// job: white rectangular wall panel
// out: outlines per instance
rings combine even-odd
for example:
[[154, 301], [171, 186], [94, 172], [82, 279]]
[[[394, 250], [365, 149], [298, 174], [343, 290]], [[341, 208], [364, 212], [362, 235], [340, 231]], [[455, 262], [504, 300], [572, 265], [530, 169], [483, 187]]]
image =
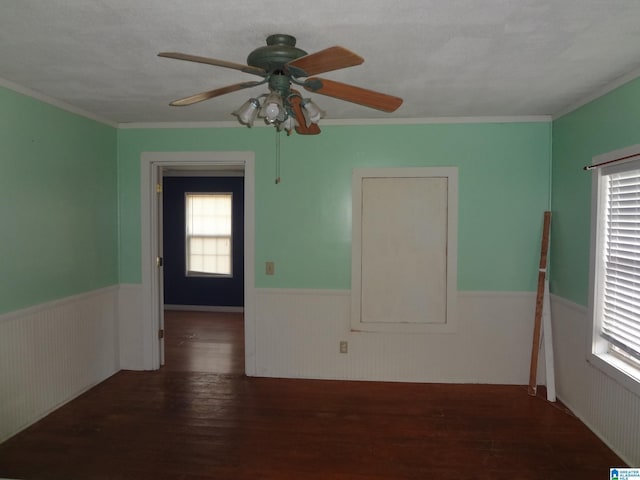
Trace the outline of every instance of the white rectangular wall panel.
[[442, 177], [395, 178], [366, 178], [362, 179], [361, 294], [361, 323], [446, 323], [447, 247], [447, 179]]
[[352, 285], [351, 330], [365, 332], [434, 333], [455, 332], [457, 323], [456, 307], [457, 271], [457, 167], [412, 167], [408, 168], [374, 168], [354, 169], [352, 179]]

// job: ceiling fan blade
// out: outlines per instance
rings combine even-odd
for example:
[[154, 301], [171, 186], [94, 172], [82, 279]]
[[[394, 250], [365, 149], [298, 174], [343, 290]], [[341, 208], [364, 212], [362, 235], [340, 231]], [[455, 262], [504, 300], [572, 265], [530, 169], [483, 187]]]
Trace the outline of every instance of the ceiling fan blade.
[[314, 77], [306, 80], [303, 87], [310, 92], [321, 94], [380, 110], [386, 112], [393, 112], [404, 102], [401, 98], [377, 92], [359, 87], [334, 81]]
[[265, 83], [260, 81], [254, 81], [250, 82], [243, 82], [200, 93], [173, 101], [169, 104], [172, 106], [187, 106], [209, 99], [239, 90], [256, 86]]
[[[298, 134], [305, 135], [315, 135], [321, 133], [320, 129], [318, 125], [313, 123], [308, 126], [306, 125], [306, 121], [304, 115], [302, 111], [301, 103], [302, 97], [295, 95], [290, 98], [290, 102], [292, 107], [298, 124], [295, 129]], [[299, 93], [296, 90], [291, 90], [295, 93]]]
[[365, 61], [362, 57], [347, 49], [340, 46], [334, 46], [309, 55], [303, 56], [286, 64], [287, 72], [296, 77], [305, 77], [361, 64]]
[[264, 69], [247, 65], [240, 64], [232, 62], [205, 57], [175, 52], [160, 52], [157, 56], [200, 63], [223, 67], [243, 71], [243, 72], [261, 76], [265, 76], [267, 73]]

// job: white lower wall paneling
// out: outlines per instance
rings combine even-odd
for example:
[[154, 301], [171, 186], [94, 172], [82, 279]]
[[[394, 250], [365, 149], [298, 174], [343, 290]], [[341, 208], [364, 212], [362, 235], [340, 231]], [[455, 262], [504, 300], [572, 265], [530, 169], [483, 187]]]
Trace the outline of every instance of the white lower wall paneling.
[[[431, 333], [411, 334], [372, 332], [354, 332], [350, 330], [350, 312], [351, 300], [349, 291], [311, 290], [257, 289], [256, 294], [256, 370], [257, 376], [423, 382], [466, 383], [527, 384], [528, 378], [535, 300], [533, 292], [464, 292], [458, 294], [458, 330], [452, 333]], [[348, 341], [348, 354], [339, 353], [339, 341]]]
[[570, 408], [582, 421], [626, 462], [631, 465], [640, 465], [640, 398], [635, 394], [607, 375], [587, 362], [587, 340], [591, 326], [587, 308], [552, 295], [551, 300], [557, 397]]
[[109, 287], [95, 291], [0, 315], [0, 443], [63, 404], [115, 373], [119, 368], [117, 309], [118, 287]]
[[[153, 343], [159, 344], [158, 333], [154, 328], [153, 315], [149, 308], [150, 306], [149, 297], [145, 295], [145, 287], [141, 284], [121, 284], [119, 288], [118, 303], [119, 355], [121, 369], [144, 371], [159, 369], [159, 365], [154, 365], [153, 354]], [[246, 375], [254, 376], [254, 327], [253, 300], [245, 288], [245, 305], [240, 309], [234, 308], [233, 311], [243, 311], [245, 319], [245, 327], [244, 331], [245, 343], [245, 367]], [[206, 311], [222, 311], [219, 309], [213, 309], [207, 308]], [[223, 311], [230, 311], [228, 306]]]
[[120, 356], [119, 356], [120, 368], [126, 370], [145, 370], [144, 346], [146, 342], [144, 336], [149, 333], [145, 332], [143, 318], [143, 292], [141, 284], [121, 284], [119, 289], [118, 300], [118, 319]]

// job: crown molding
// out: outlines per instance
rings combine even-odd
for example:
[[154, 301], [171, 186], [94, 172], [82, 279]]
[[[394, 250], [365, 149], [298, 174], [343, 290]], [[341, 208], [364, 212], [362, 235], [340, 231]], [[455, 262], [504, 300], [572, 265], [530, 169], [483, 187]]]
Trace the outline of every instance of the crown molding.
[[30, 97], [69, 112], [98, 122], [118, 129], [118, 123], [104, 118], [74, 106], [70, 104], [56, 99], [39, 92], [20, 85], [0, 77], [0, 86], [13, 91]]
[[523, 115], [521, 116], [469, 116], [427, 117], [405, 118], [394, 118], [386, 119], [382, 118], [370, 119], [360, 119], [348, 120], [336, 119], [322, 120], [321, 125], [412, 125], [435, 124], [455, 124], [478, 123], [510, 123], [551, 122], [551, 116], [545, 115]]
[[[64, 110], [119, 129], [184, 129], [207, 128], [247, 128], [235, 121], [195, 121], [173, 122], [115, 122], [46, 95], [0, 77], [0, 86], [43, 102]], [[554, 118], [549, 115], [523, 115], [521, 116], [481, 116], [455, 117], [451, 116], [443, 117], [389, 118], [335, 119], [323, 119], [320, 126], [356, 126], [379, 125], [411, 125], [489, 123], [520, 123], [551, 122]], [[251, 128], [271, 127], [269, 125], [260, 123]]]
[[561, 110], [552, 116], [552, 120], [556, 120], [609, 93], [614, 90], [640, 77], [640, 67], [639, 67], [626, 74], [619, 77], [613, 81], [596, 90], [574, 103]]
[[[470, 117], [436, 117], [375, 119], [322, 119], [320, 126], [394, 125], [453, 124], [482, 123], [542, 123], [551, 122], [552, 118], [550, 115], [534, 115], [530, 116], [492, 116]], [[233, 121], [201, 122], [190, 122], [134, 122], [117, 124], [119, 129], [159, 129], [221, 128], [246, 128], [245, 126]], [[252, 128], [272, 127], [265, 124], [256, 124]]]
[[[186, 129], [205, 128], [232, 128], [236, 127], [241, 128], [248, 128], [235, 121], [184, 121], [180, 122], [132, 122], [118, 123], [118, 129]], [[259, 124], [251, 128], [258, 128], [267, 127], [268, 125]]]
[[[367, 125], [405, 125], [438, 124], [491, 123], [505, 123], [550, 122], [558, 119], [605, 95], [610, 92], [640, 77], [640, 66], [554, 114], [548, 115], [498, 116], [439, 117], [355, 119], [323, 119], [321, 125], [331, 126], [336, 125], [344, 126]], [[115, 122], [39, 92], [0, 77], [0, 86], [16, 92], [33, 98], [61, 109], [118, 129], [147, 129], [213, 128], [245, 128], [236, 121], [152, 122]], [[260, 128], [270, 126], [259, 124], [252, 128]]]

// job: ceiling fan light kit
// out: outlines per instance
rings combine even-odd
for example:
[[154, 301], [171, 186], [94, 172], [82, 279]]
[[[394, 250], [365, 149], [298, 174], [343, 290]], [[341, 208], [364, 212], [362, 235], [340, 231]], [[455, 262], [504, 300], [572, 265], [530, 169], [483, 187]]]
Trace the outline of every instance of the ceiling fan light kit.
[[160, 52], [158, 56], [229, 68], [262, 77], [262, 81], [243, 82], [200, 93], [171, 102], [171, 106], [186, 106], [236, 91], [264, 84], [268, 84], [269, 92], [249, 99], [233, 113], [241, 124], [251, 127], [257, 117], [263, 118], [266, 124], [275, 126], [278, 131], [286, 131], [289, 135], [294, 129], [298, 134], [311, 135], [321, 133], [317, 123], [327, 114], [309, 98], [303, 98], [299, 91], [291, 86], [297, 85], [310, 92], [320, 94], [387, 112], [393, 112], [403, 103], [401, 98], [342, 83], [310, 76], [362, 64], [363, 58], [343, 47], [335, 46], [310, 54], [295, 46], [296, 40], [294, 36], [283, 34], [269, 35], [266, 41], [267, 45], [257, 48], [248, 55], [246, 65], [210, 58], [175, 52]]
[[272, 124], [278, 121], [284, 121], [284, 103], [282, 98], [276, 91], [270, 91], [272, 92], [265, 97], [259, 116], [264, 118], [267, 124]]
[[242, 106], [232, 113], [233, 115], [237, 116], [238, 120], [240, 123], [249, 127], [252, 127], [256, 117], [261, 107], [259, 100], [255, 98], [249, 98]]

